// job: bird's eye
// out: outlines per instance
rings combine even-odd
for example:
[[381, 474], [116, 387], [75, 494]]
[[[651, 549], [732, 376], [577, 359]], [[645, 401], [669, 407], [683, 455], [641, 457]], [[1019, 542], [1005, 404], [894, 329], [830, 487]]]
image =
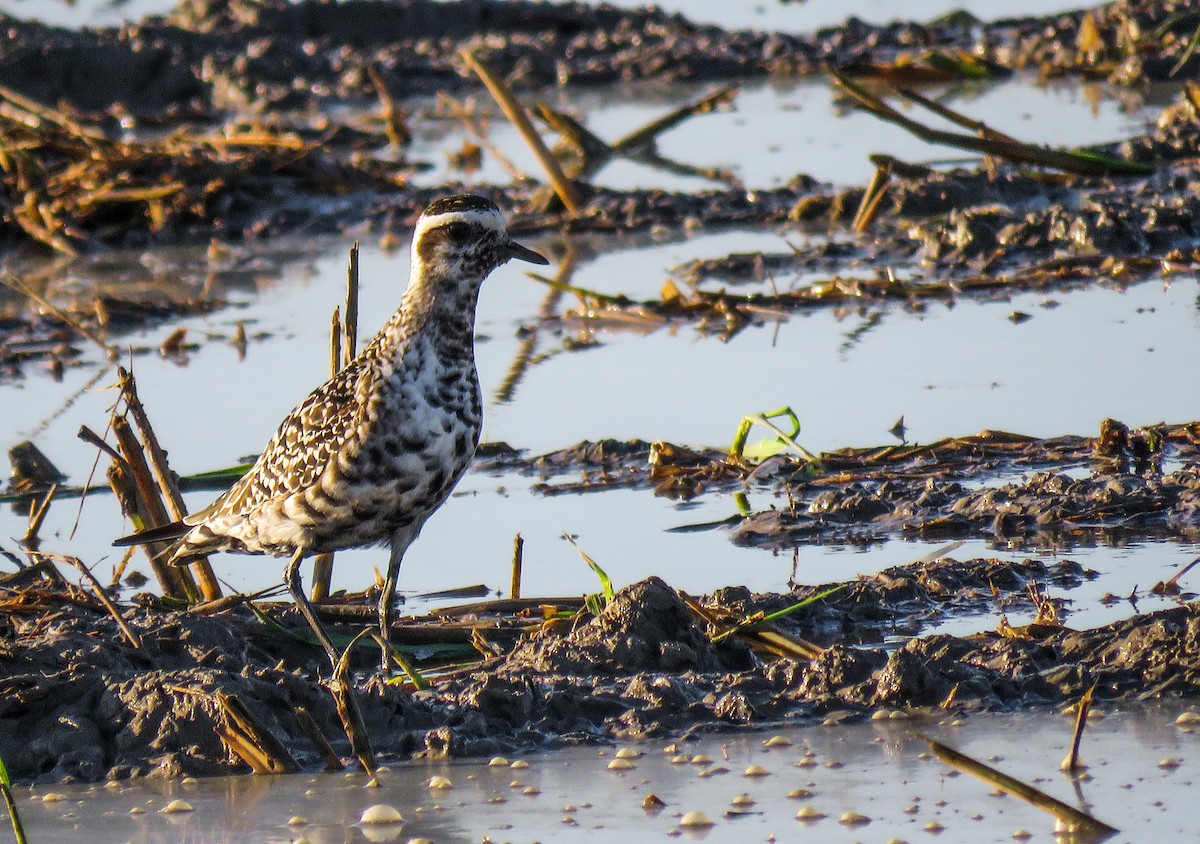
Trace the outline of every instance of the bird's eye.
[[471, 234], [471, 227], [466, 223], [458, 222], [448, 224], [447, 231], [450, 239], [458, 243], [462, 243], [468, 240]]

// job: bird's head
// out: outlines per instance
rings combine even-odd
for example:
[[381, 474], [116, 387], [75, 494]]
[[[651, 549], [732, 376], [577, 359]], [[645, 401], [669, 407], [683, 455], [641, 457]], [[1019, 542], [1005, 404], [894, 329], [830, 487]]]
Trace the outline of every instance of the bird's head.
[[439, 284], [456, 283], [476, 286], [494, 269], [512, 259], [516, 259], [544, 265], [550, 263], [542, 255], [515, 242], [507, 233], [504, 216], [493, 202], [480, 196], [463, 194], [437, 199], [427, 207], [418, 220], [414, 234], [412, 252], [414, 275], [437, 280]]

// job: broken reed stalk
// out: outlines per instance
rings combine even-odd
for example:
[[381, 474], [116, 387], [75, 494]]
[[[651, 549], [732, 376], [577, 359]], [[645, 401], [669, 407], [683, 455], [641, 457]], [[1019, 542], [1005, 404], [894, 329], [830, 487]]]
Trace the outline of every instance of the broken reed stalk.
[[709, 113], [724, 105], [731, 103], [738, 95], [740, 88], [736, 85], [729, 85], [682, 106], [648, 123], [612, 144], [612, 149], [625, 153], [651, 145], [660, 134], [673, 128], [692, 116]]
[[860, 204], [852, 224], [852, 230], [858, 232], [866, 231], [877, 216], [891, 180], [891, 171], [890, 166], [885, 165], [876, 167], [871, 180], [863, 194]]
[[[133, 472], [125, 458], [86, 426], [81, 426], [78, 435], [80, 439], [93, 445], [109, 456], [112, 461], [106, 472], [106, 477], [123, 513], [129, 517], [135, 533], [150, 527], [133, 478]], [[182, 595], [182, 589], [178, 582], [179, 571], [174, 567], [166, 565], [164, 556], [171, 546], [167, 541], [142, 545], [157, 579], [165, 594]], [[128, 554], [122, 564], [122, 571], [128, 559]]]
[[331, 374], [336, 375], [341, 366], [343, 341], [340, 306], [335, 306], [332, 316], [330, 330], [330, 366]]
[[615, 151], [609, 144], [593, 133], [571, 115], [558, 111], [539, 101], [535, 105], [538, 116], [553, 129], [561, 135], [564, 141], [579, 152], [580, 158], [578, 165], [570, 175], [571, 179], [589, 181], [603, 165], [613, 158]]
[[[124, 636], [135, 650], [143, 650], [143, 643], [139, 636], [127, 623], [105, 591], [103, 587], [84, 563], [79, 558], [71, 556], [57, 556], [53, 558], [69, 563], [75, 567], [89, 584], [101, 603], [113, 618]], [[52, 559], [51, 557], [44, 555], [38, 555], [45, 559]]]
[[1071, 749], [1060, 766], [1063, 771], [1073, 775], [1087, 767], [1081, 761], [1079, 751], [1084, 730], [1086, 726], [1096, 687], [1095, 682], [1080, 699], [1077, 705], [1076, 718], [1073, 734]]
[[324, 761], [326, 771], [330, 772], [344, 770], [345, 766], [312, 716], [305, 707], [297, 707], [295, 711], [299, 725]]
[[3, 779], [0, 783], [0, 794], [3, 798], [13, 828], [16, 844], [27, 844], [27, 838], [11, 790], [6, 770]]
[[953, 123], [976, 133], [982, 138], [1014, 144], [1023, 144], [1020, 140], [992, 128], [981, 121], [970, 118], [908, 88], [896, 88], [896, 92], [903, 98], [919, 105]]
[[411, 140], [411, 134], [405, 123], [403, 110], [397, 107], [395, 100], [375, 64], [370, 64], [367, 69], [368, 75], [380, 101], [387, 136], [390, 144], [399, 149], [409, 144]]
[[926, 741], [934, 755], [943, 762], [958, 770], [963, 771], [1052, 815], [1070, 832], [1082, 833], [1095, 839], [1102, 839], [1117, 833], [1117, 829], [1051, 796], [1040, 790], [933, 739], [917, 733], [918, 738]]
[[350, 655], [359, 639], [374, 631], [368, 630], [361, 631], [343, 652], [327, 685], [335, 701], [335, 708], [351, 746], [352, 752], [359, 760], [369, 777], [368, 787], [379, 787], [379, 782], [376, 773], [376, 764], [370, 739], [352, 685], [348, 679]]
[[[1155, 171], [1152, 166], [1082, 151], [1071, 151], [1044, 147], [997, 137], [979, 137], [934, 129], [906, 116], [845, 75], [835, 70], [829, 70], [839, 87], [863, 108], [883, 120], [898, 125], [924, 141], [956, 147], [1013, 162], [1051, 168], [1068, 173], [1087, 176], [1148, 175]], [[966, 117], [950, 112], [963, 121], [970, 121]]]
[[237, 697], [218, 690], [215, 694], [223, 721], [216, 728], [219, 735], [232, 752], [244, 760], [256, 774], [277, 774], [299, 772], [299, 766], [283, 744], [245, 707]]
[[25, 534], [21, 541], [21, 546], [27, 550], [36, 552], [40, 546], [39, 532], [43, 525], [51, 504], [58, 489], [58, 484], [53, 484], [39, 504], [36, 500], [30, 502], [30, 511], [27, 529]]
[[[121, 469], [131, 481], [136, 493], [136, 510], [144, 523], [139, 529], [159, 527], [171, 522], [154, 481], [141, 446], [125, 416], [113, 416], [112, 428], [123, 462]], [[198, 599], [198, 593], [190, 572], [187, 568], [168, 564], [164, 557], [171, 546], [171, 542], [157, 542], [144, 546], [160, 585], [166, 597], [192, 601]]]
[[500, 79], [469, 49], [462, 49], [460, 55], [472, 71], [478, 76], [504, 113], [534, 153], [547, 176], [555, 192], [571, 214], [578, 213], [584, 206], [575, 184], [570, 181], [532, 124], [523, 107], [519, 104], [506, 84]]
[[[117, 367], [118, 385], [126, 406], [127, 414], [132, 417], [146, 451], [159, 490], [163, 497], [170, 516], [169, 521], [182, 520], [188, 513], [175, 473], [169, 467], [166, 454], [160, 444], [138, 395], [134, 375], [123, 367]], [[199, 583], [202, 598], [207, 601], [222, 597], [222, 590], [206, 556], [191, 563], [191, 569]]]
[[510, 598], [515, 599], [521, 599], [521, 588], [524, 540], [520, 533], [517, 533], [514, 538], [512, 562], [512, 568], [510, 584]]
[[[330, 377], [336, 376], [340, 370], [351, 363], [356, 358], [359, 314], [359, 242], [355, 241], [350, 249], [347, 271], [347, 289], [344, 320], [340, 316], [340, 308], [335, 306], [331, 327], [330, 364]], [[326, 600], [330, 596], [334, 556], [331, 551], [314, 556], [311, 600], [315, 602]]]
[[352, 362], [357, 354], [357, 341], [358, 333], [360, 288], [359, 271], [359, 242], [355, 241], [350, 248], [347, 270], [347, 288], [345, 317], [343, 329], [344, 345], [344, 366]]

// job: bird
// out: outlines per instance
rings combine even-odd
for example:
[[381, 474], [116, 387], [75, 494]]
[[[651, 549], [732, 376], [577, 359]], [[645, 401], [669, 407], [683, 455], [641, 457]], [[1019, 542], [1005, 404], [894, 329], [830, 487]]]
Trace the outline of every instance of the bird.
[[179, 566], [218, 551], [288, 557], [283, 581], [336, 670], [340, 657], [303, 590], [299, 567], [305, 558], [346, 548], [389, 545], [388, 567], [377, 609], [385, 674], [389, 667], [389, 632], [398, 572], [404, 555], [431, 514], [442, 505], [473, 459], [482, 428], [482, 397], [475, 363], [474, 326], [480, 286], [493, 270], [513, 259], [546, 266], [548, 259], [509, 237], [504, 216], [492, 200], [464, 193], [434, 200], [419, 216], [412, 239], [409, 282], [396, 312], [350, 364], [316, 389], [287, 415], [249, 472], [209, 506], [174, 523], [116, 539], [118, 546], [175, 539], [168, 562]]

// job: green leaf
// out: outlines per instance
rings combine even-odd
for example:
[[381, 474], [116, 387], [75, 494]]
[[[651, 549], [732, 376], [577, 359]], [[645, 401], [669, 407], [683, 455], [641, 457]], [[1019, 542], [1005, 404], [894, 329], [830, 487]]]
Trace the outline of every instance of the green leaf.
[[845, 588], [844, 584], [829, 589], [807, 598], [795, 604], [764, 617], [743, 621], [711, 638], [714, 643], [736, 634], [764, 626], [825, 598]]
[[588, 612], [595, 616], [601, 615], [606, 605], [606, 604], [599, 593], [593, 593], [585, 596], [585, 606]]
[[579, 553], [585, 562], [597, 576], [601, 582], [604, 598], [604, 606], [613, 600], [615, 593], [611, 580], [607, 574], [589, 555], [585, 553], [570, 535], [564, 531], [563, 535], [575, 548]]
[[0, 758], [0, 783], [10, 788], [12, 784], [8, 773], [2, 758]]
[[[818, 462], [816, 457], [795, 440], [801, 429], [800, 419], [789, 405], [775, 410], [755, 415], [744, 416], [740, 423], [729, 451], [731, 458], [756, 460], [760, 461], [790, 448], [795, 450], [802, 458], [811, 462]], [[749, 432], [755, 425], [762, 426], [773, 432], [776, 436], [751, 445], [747, 445]], [[791, 427], [791, 433], [785, 431], [770, 420], [783, 417], [787, 419]]]

